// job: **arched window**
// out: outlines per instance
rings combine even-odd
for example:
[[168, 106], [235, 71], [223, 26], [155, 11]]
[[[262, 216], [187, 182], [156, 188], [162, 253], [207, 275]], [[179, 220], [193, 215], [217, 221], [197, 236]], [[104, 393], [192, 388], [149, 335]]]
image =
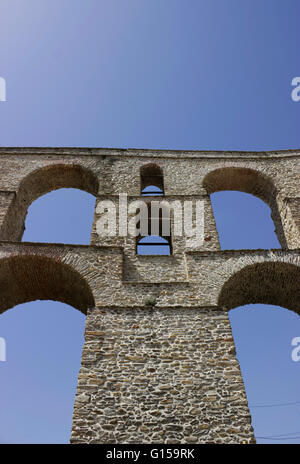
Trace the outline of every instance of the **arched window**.
[[[152, 215], [151, 201], [148, 202], [148, 236], [137, 236], [136, 252], [140, 255], [171, 255], [171, 229], [168, 236], [163, 235], [162, 224], [164, 220], [164, 210], [159, 210], [159, 218], [153, 218]], [[164, 187], [163, 174], [162, 169], [157, 165], [152, 163], [146, 165], [141, 168], [141, 196], [164, 196]], [[158, 219], [158, 235], [151, 235], [151, 221], [153, 221]]]
[[141, 168], [141, 195], [164, 195], [164, 185], [163, 174], [162, 170], [158, 165], [154, 164], [147, 164]]

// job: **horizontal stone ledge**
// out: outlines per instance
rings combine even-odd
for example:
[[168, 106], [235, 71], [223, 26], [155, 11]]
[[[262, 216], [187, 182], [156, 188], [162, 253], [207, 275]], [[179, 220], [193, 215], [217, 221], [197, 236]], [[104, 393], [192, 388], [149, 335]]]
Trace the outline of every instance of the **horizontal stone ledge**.
[[140, 158], [147, 157], [160, 158], [197, 159], [220, 159], [225, 161], [234, 159], [247, 160], [254, 159], [287, 158], [300, 156], [300, 149], [275, 150], [269, 151], [250, 151], [202, 150], [180, 150], [135, 148], [81, 147], [0, 147], [0, 156], [11, 155], [27, 155], [32, 156], [36, 155], [59, 156], [65, 157], [66, 156], [78, 157], [83, 156], [99, 157], [114, 156], [124, 158], [129, 157], [133, 158], [136, 157]]
[[168, 305], [164, 306], [162, 305], [148, 306], [139, 304], [122, 306], [118, 305], [98, 305], [96, 301], [96, 307], [88, 309], [89, 313], [93, 313], [97, 311], [118, 310], [123, 311], [130, 310], [134, 310], [134, 311], [138, 310], [142, 311], [147, 310], [176, 310], [180, 309], [185, 310], [195, 310], [216, 311], [220, 311], [226, 313], [221, 307], [217, 306], [200, 305], [196, 306], [192, 305]]
[[59, 243], [45, 242], [32, 242], [10, 241], [2, 240], [0, 243], [0, 247], [14, 247], [22, 249], [22, 248], [26, 249], [27, 247], [46, 248], [47, 250], [53, 248], [59, 248], [68, 250], [72, 251], [78, 249], [82, 250], [84, 249], [95, 252], [100, 251], [115, 251], [123, 255], [123, 247], [119, 246], [88, 245], [78, 244]]
[[131, 281], [123, 280], [122, 283], [124, 285], [140, 285], [150, 286], [152, 287], [155, 285], [159, 286], [164, 285], [189, 285], [190, 281], [183, 280], [169, 281], [171, 280], [155, 281], [151, 281], [135, 280]]
[[230, 256], [239, 256], [239, 257], [247, 255], [257, 255], [266, 256], [270, 255], [274, 256], [278, 255], [278, 257], [282, 256], [286, 256], [288, 254], [296, 254], [300, 255], [300, 248], [294, 249], [284, 249], [280, 248], [276, 249], [242, 249], [210, 250], [193, 250], [189, 248], [185, 250], [185, 254], [193, 255], [197, 255], [205, 257], [212, 257], [216, 256], [217, 257], [229, 255]]
[[[158, 201], [156, 200], [165, 201], [175, 199], [206, 199], [210, 197], [210, 194], [205, 193], [201, 194], [183, 194], [185, 193], [179, 194], [166, 194], [166, 193], [162, 196], [161, 194], [155, 195], [154, 194], [147, 196], [142, 194], [138, 195], [127, 194], [127, 201], [136, 200], [141, 200], [147, 203], [153, 200]], [[120, 193], [109, 193], [105, 194], [103, 193], [99, 193], [96, 198], [101, 200], [102, 196], [105, 199], [110, 198], [118, 200]]]

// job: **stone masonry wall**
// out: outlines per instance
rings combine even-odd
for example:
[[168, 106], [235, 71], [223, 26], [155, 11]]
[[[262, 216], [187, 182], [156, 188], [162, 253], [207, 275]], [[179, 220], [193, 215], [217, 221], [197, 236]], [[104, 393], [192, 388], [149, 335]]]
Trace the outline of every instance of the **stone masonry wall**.
[[253, 441], [253, 434], [247, 402], [238, 362], [236, 358], [227, 312], [208, 308], [167, 308], [161, 309], [140, 307], [136, 309], [128, 308], [113, 309], [103, 308], [89, 312], [86, 325], [86, 337], [75, 405], [71, 443], [107, 443], [240, 443]]

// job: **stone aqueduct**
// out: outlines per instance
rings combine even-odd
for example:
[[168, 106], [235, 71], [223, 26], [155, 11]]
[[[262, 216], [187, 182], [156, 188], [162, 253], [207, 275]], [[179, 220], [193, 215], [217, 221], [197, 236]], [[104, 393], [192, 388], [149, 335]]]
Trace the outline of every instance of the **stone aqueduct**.
[[[272, 152], [218, 152], [117, 149], [53, 148], [1, 148], [0, 205], [0, 310], [4, 311], [20, 303], [40, 299], [57, 300], [71, 305], [86, 314], [85, 341], [74, 409], [71, 443], [232, 443], [255, 442], [246, 396], [232, 337], [227, 310], [248, 303], [276, 304], [300, 312], [300, 239], [299, 230], [300, 208], [300, 151], [293, 150]], [[187, 249], [184, 237], [172, 237], [172, 254], [168, 256], [137, 256], [135, 237], [98, 237], [96, 227], [97, 213], [95, 213], [90, 245], [21, 243], [27, 209], [36, 198], [52, 190], [64, 187], [80, 188], [96, 196], [96, 207], [104, 198], [117, 202], [119, 193], [127, 193], [129, 199], [141, 199], [141, 171], [147, 164], [163, 173], [164, 200], [204, 199], [204, 241], [198, 249]], [[253, 194], [263, 200], [270, 206], [281, 250], [238, 250], [221, 252], [209, 195], [219, 190], [237, 190]], [[142, 181], [149, 185], [154, 182], [150, 178]]]

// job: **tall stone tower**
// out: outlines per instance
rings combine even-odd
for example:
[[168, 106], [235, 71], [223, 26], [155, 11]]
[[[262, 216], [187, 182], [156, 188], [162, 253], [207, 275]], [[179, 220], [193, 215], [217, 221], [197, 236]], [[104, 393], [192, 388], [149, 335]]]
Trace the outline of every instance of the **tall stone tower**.
[[[277, 304], [296, 311], [300, 311], [300, 285], [294, 285], [299, 277], [300, 151], [286, 151], [262, 153], [64, 148], [1, 148], [0, 225], [0, 306], [3, 311], [20, 303], [40, 299], [57, 300], [71, 305], [86, 314], [85, 341], [74, 409], [71, 443], [238, 443], [254, 441], [247, 400], [232, 337], [227, 311], [234, 307], [250, 303]], [[157, 187], [166, 202], [200, 200], [204, 206], [204, 240], [190, 249], [185, 237], [172, 234], [168, 243], [172, 254], [145, 256], [137, 253], [137, 238], [130, 236], [100, 236], [96, 229], [103, 200], [111, 200], [118, 210], [119, 194], [128, 194], [128, 201], [150, 199], [140, 194], [147, 185]], [[55, 244], [21, 243], [27, 209], [32, 202], [41, 195], [62, 187], [78, 188], [96, 195], [96, 206], [90, 246]], [[282, 250], [220, 250], [209, 194], [221, 190], [238, 190], [256, 195], [270, 206]]]

